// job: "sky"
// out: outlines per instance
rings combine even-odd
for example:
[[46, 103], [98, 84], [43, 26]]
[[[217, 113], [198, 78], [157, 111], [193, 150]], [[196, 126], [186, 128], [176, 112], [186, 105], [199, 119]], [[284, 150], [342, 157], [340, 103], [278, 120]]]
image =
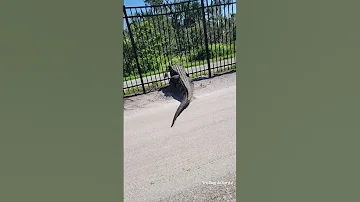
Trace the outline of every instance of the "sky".
[[[145, 4], [144, 5], [144, 0], [124, 0], [124, 5], [128, 7], [139, 6], [144, 6]], [[124, 19], [124, 28], [126, 28], [126, 24]], [[236, 13], [236, 9], [234, 5], [234, 13]], [[210, 0], [207, 1], [210, 2]], [[235, 1], [237, 0], [232, 0]]]
[[143, 0], [124, 0], [124, 5], [127, 6], [143, 6], [145, 5]]
[[145, 5], [143, 0], [124, 0], [124, 5], [127, 6], [143, 6]]
[[145, 5], [143, 0], [124, 0], [124, 5], [127, 6], [143, 6]]
[[[143, 0], [125, 0], [123, 1], [125, 6], [129, 7], [136, 6], [143, 6], [145, 5]], [[123, 24], [124, 26], [124, 30], [126, 27], [125, 19]]]

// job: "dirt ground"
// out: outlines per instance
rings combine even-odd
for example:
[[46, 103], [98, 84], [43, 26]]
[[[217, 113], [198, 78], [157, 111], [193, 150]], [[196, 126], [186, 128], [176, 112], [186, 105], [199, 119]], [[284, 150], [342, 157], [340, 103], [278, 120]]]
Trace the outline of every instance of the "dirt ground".
[[125, 99], [124, 104], [124, 126], [125, 130], [124, 143], [125, 152], [124, 157], [125, 202], [176, 201], [236, 201], [236, 111], [236, 72], [194, 82], [194, 99], [186, 110], [180, 115], [172, 128], [170, 126], [176, 109], [180, 103], [171, 96], [168, 96], [166, 90], [162, 90]]

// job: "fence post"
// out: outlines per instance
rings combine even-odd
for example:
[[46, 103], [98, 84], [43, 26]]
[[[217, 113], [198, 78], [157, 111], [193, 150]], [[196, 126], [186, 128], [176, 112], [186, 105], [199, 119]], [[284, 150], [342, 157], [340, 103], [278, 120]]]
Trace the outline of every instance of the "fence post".
[[130, 25], [126, 11], [126, 7], [124, 6], [123, 5], [123, 10], [125, 18], [129, 33], [134, 53], [134, 58], [135, 56], [136, 63], [138, 70], [144, 94], [146, 93], [144, 84], [142, 76], [141, 68], [140, 67], [137, 53], [137, 49], [132, 33]]
[[208, 68], [209, 78], [211, 78], [211, 74], [210, 61], [210, 57], [208, 43], [208, 39], [206, 23], [205, 12], [204, 0], [200, 0], [201, 2], [202, 14], [202, 18], [204, 30], [204, 38], [205, 46], [207, 61]]

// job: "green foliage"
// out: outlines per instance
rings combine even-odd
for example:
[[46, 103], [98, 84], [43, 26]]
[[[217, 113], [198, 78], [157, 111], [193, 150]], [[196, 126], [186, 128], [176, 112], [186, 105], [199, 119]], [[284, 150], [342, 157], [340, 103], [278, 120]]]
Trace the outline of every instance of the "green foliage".
[[161, 5], [163, 2], [163, 0], [144, 0], [144, 3], [147, 5]]
[[232, 46], [229, 44], [212, 44], [214, 45], [210, 45], [210, 56], [211, 58], [233, 54], [234, 52], [234, 44], [232, 44]]
[[[136, 48], [131, 42], [129, 32], [126, 28], [124, 31], [124, 77], [127, 78], [132, 75], [134, 76], [139, 74], [139, 70], [135, 58], [134, 49], [136, 51], [140, 68], [142, 74], [150, 74], [150, 72], [162, 72], [168, 62], [185, 62], [185, 64], [198, 61], [202, 61], [206, 59], [206, 52], [204, 46], [204, 37], [202, 19], [202, 15], [199, 2], [194, 1], [189, 3], [176, 4], [172, 6], [166, 5], [163, 7], [156, 7], [156, 9], [138, 12], [138, 15], [148, 14], [155, 15], [151, 17], [131, 18], [130, 23], [131, 30]], [[214, 7], [211, 12], [217, 13], [208, 18], [206, 23], [208, 32], [209, 50], [210, 58], [219, 57], [234, 54], [233, 46], [235, 41], [235, 15], [224, 15], [220, 8]], [[151, 5], [158, 5], [167, 1], [157, 0], [149, 0], [144, 3]], [[175, 12], [171, 15], [157, 15], [163, 13], [169, 13], [170, 11]], [[216, 0], [215, 4], [223, 1]], [[186, 11], [184, 12], [177, 12], [178, 11]]]
[[[213, 44], [209, 46], [209, 55], [211, 59], [217, 57], [223, 56], [230, 55], [234, 53], [234, 49], [233, 46], [235, 45], [225, 44], [220, 43], [218, 44]], [[204, 60], [206, 59], [206, 51], [205, 47], [202, 47], [202, 48], [192, 51], [189, 58], [189, 61], [193, 61]]]

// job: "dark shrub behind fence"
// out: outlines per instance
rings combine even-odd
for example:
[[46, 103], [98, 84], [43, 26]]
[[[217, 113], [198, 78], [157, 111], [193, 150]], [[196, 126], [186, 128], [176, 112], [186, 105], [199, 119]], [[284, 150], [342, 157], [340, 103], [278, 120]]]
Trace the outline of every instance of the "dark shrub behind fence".
[[215, 71], [225, 71], [234, 68], [235, 62], [236, 22], [236, 2], [225, 0], [193, 0], [191, 1], [183, 1], [178, 3], [166, 4], [155, 6], [124, 7], [124, 19], [126, 27], [124, 29], [124, 96], [146, 93], [152, 89], [166, 85], [168, 82], [168, 78], [164, 78], [167, 66], [176, 63], [181, 63], [192, 78], [201, 75], [208, 75], [210, 78]]

